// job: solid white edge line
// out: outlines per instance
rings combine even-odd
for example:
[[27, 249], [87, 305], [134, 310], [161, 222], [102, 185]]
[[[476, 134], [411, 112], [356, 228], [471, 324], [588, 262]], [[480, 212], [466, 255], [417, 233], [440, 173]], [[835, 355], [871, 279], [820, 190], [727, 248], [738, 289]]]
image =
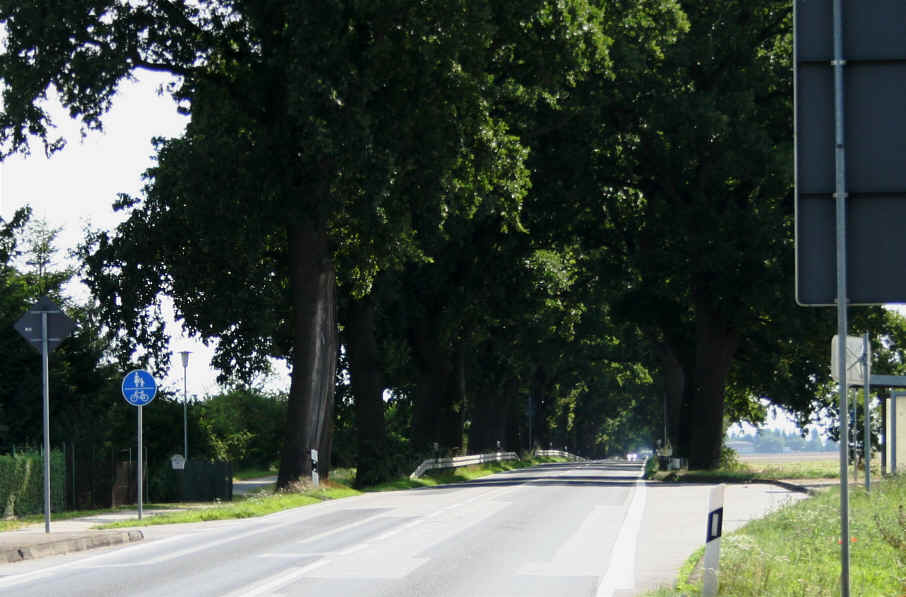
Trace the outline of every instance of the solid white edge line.
[[643, 478], [644, 469], [641, 470], [636, 481], [632, 499], [622, 526], [612, 549], [610, 562], [606, 572], [601, 579], [595, 597], [612, 597], [617, 589], [630, 590], [634, 588], [635, 582], [635, 565], [638, 537], [645, 506], [647, 487]]

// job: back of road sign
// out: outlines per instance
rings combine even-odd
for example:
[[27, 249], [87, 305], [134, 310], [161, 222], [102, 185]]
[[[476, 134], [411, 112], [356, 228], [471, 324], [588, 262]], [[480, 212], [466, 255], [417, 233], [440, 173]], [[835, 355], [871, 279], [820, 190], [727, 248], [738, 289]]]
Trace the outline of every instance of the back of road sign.
[[48, 351], [52, 352], [64, 340], [71, 335], [75, 327], [75, 322], [71, 319], [47, 296], [42, 296], [13, 326], [29, 343], [36, 350], [41, 354], [43, 341], [42, 332], [42, 313], [47, 313], [47, 341]]
[[[874, 304], [906, 302], [906, 236], [901, 233], [906, 220], [906, 38], [906, 3], [901, 0], [843, 0], [844, 109], [847, 194], [847, 282], [850, 304]], [[832, 1], [822, 0], [795, 0], [795, 10], [796, 233], [796, 295], [798, 304], [809, 306], [834, 305], [836, 297], [835, 182], [835, 142]]]

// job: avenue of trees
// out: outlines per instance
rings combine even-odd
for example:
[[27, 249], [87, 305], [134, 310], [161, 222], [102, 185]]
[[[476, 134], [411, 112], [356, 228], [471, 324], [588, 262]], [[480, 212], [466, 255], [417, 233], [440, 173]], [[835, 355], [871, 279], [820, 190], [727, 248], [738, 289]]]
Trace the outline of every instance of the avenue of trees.
[[[77, 309], [83, 326], [59, 358], [90, 410], [109, 397], [116, 371], [137, 364], [160, 371], [170, 366], [160, 300], [170, 296], [186, 332], [218, 341], [215, 364], [233, 388], [247, 384], [276, 357], [293, 370], [289, 395], [264, 419], [279, 419], [279, 487], [311, 473], [310, 448], [357, 468], [358, 485], [384, 480], [436, 448], [446, 453], [553, 446], [597, 457], [665, 440], [694, 467], [716, 466], [728, 422], [764, 419], [763, 399], [794, 412], [804, 427], [820, 413], [834, 413], [827, 347], [835, 326], [832, 310], [797, 308], [793, 296], [791, 4], [785, 0], [461, 0], [335, 0], [98, 0], [60, 4], [43, 0], [0, 0], [5, 39], [0, 58], [0, 155], [61, 149], [45, 101], [51, 91], [88, 134], [98, 134], [121, 81], [140, 69], [170, 73], [169, 92], [190, 120], [183, 137], [155, 140], [156, 159], [140, 195], [115, 197], [114, 208], [129, 215], [117, 229], [90, 231], [79, 251], [80, 275], [94, 299]], [[15, 372], [33, 367], [7, 330], [29, 300], [62, 284], [27, 283], [13, 261], [29, 214], [0, 223], [0, 341], [23, 360], [0, 363], [0, 415], [10, 437], [28, 437], [16, 406], [36, 381]], [[851, 314], [853, 333], [870, 332], [877, 347], [875, 371], [898, 372], [906, 328], [900, 316], [880, 308], [862, 308]], [[208, 424], [212, 455], [248, 458], [253, 438]]]

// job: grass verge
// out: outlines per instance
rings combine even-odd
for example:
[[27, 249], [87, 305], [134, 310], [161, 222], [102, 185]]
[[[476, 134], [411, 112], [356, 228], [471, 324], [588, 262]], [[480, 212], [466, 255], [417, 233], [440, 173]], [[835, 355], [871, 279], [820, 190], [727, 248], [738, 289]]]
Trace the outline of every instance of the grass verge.
[[[719, 595], [737, 597], [824, 597], [840, 594], [840, 541], [839, 490], [835, 488], [781, 509], [761, 519], [753, 521], [721, 540], [720, 587]], [[893, 478], [877, 483], [870, 494], [854, 487], [850, 493], [850, 574], [853, 593], [864, 597], [889, 597], [903, 594], [906, 587], [906, 517], [902, 509], [906, 496], [906, 478]], [[697, 596], [701, 591], [700, 580], [690, 573], [701, 557], [702, 549], [686, 563], [675, 591], [651, 592], [648, 597], [675, 595]]]
[[[254, 517], [334, 499], [338, 499], [361, 494], [361, 492], [339, 483], [334, 479], [353, 480], [355, 475], [354, 469], [339, 469], [320, 488], [286, 492], [272, 493], [265, 490], [243, 497], [236, 496], [233, 502], [216, 504], [204, 504], [182, 505], [184, 511], [163, 513], [137, 520], [129, 520], [98, 526], [103, 529], [196, 522]], [[421, 479], [412, 480], [407, 477], [366, 489], [363, 491], [385, 491], [459, 483], [497, 473], [545, 463], [560, 462], [564, 459], [542, 457], [528, 460], [493, 462], [477, 466], [432, 471]], [[173, 504], [159, 504], [159, 508], [180, 507]], [[82, 512], [81, 516], [95, 514]]]
[[284, 492], [273, 494], [264, 491], [249, 495], [244, 499], [228, 503], [217, 504], [207, 507], [201, 507], [175, 512], [168, 512], [145, 518], [141, 521], [129, 520], [98, 526], [102, 529], [185, 523], [257, 517], [288, 509], [309, 505], [323, 501], [353, 496], [362, 493], [344, 486], [328, 483], [320, 488], [297, 492]]

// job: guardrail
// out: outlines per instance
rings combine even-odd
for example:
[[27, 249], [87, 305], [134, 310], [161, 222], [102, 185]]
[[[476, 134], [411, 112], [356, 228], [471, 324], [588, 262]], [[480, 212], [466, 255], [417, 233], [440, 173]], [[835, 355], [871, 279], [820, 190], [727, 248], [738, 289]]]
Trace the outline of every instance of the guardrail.
[[[498, 452], [492, 453], [463, 456], [459, 457], [430, 459], [424, 460], [410, 476], [410, 479], [419, 479], [427, 470], [438, 469], [455, 468], [474, 465], [489, 462], [517, 460], [519, 456], [514, 452]], [[559, 450], [535, 450], [535, 456], [565, 458], [572, 461], [584, 461], [585, 459], [571, 453]]]
[[535, 456], [550, 457], [558, 457], [565, 458], [571, 461], [585, 461], [586, 459], [571, 453], [565, 451], [557, 450], [535, 450], [534, 453]]
[[419, 478], [428, 470], [434, 469], [455, 468], [490, 462], [513, 460], [518, 460], [518, 455], [514, 452], [497, 452], [495, 453], [472, 455], [450, 458], [446, 458], [428, 459], [422, 462], [410, 476], [410, 480]]

